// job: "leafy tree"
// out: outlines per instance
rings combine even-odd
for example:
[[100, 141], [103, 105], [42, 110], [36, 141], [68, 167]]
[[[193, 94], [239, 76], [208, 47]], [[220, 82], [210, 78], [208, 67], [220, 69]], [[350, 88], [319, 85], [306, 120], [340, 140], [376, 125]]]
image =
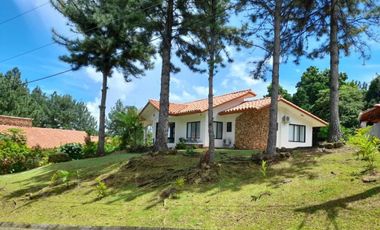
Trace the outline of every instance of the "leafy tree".
[[30, 106], [30, 116], [33, 120], [33, 125], [36, 126], [41, 127], [45, 127], [49, 126], [48, 119], [49, 110], [50, 110], [48, 103], [49, 102], [49, 98], [39, 87], [35, 87], [37, 88], [33, 89], [30, 95], [31, 98], [29, 106]]
[[188, 7], [191, 9], [183, 13], [183, 20], [182, 24], [184, 33], [180, 39], [183, 49], [178, 49], [177, 54], [188, 67], [193, 71], [202, 73], [207, 72], [208, 76], [209, 91], [208, 96], [208, 126], [209, 148], [204, 160], [208, 164], [214, 161], [215, 150], [213, 110], [213, 87], [214, 77], [217, 72], [218, 68], [225, 66], [225, 62], [233, 62], [226, 47], [235, 47], [239, 50], [241, 46], [249, 47], [249, 43], [244, 40], [245, 36], [245, 25], [241, 28], [235, 27], [228, 25], [229, 21], [229, 14], [232, 7], [230, 1], [226, 0], [204, 0], [200, 1], [196, 1]]
[[380, 75], [377, 75], [377, 77], [371, 81], [367, 92], [365, 96], [366, 108], [370, 108], [374, 106], [374, 104], [380, 103]]
[[123, 128], [119, 126], [117, 116], [120, 113], [125, 113], [128, 109], [128, 107], [123, 105], [122, 101], [121, 100], [117, 100], [114, 106], [113, 106], [108, 114], [108, 118], [106, 121], [106, 125], [107, 131], [109, 135], [118, 136], [119, 136], [122, 134], [122, 130]]
[[133, 146], [134, 147], [143, 143], [144, 139], [144, 128], [142, 123], [141, 123], [138, 111], [139, 110], [135, 107], [128, 107], [126, 111], [117, 113], [115, 115], [115, 121], [118, 125], [122, 134], [120, 136], [122, 141], [121, 143], [121, 147], [124, 148]]
[[183, 12], [187, 10], [187, 6], [191, 1], [175, 0], [154, 0], [150, 2], [160, 3], [156, 7], [152, 8], [149, 13], [149, 18], [151, 18], [151, 25], [150, 29], [160, 36], [161, 40], [159, 44], [158, 50], [161, 57], [161, 74], [160, 97], [160, 106], [156, 140], [154, 144], [154, 149], [157, 151], [167, 151], [168, 122], [169, 108], [170, 73], [177, 72], [180, 70], [171, 62], [173, 47], [178, 47], [179, 51], [183, 47], [179, 41], [183, 26], [181, 22], [184, 18], [182, 16]]
[[83, 102], [78, 102], [68, 95], [61, 95], [54, 93], [48, 96], [38, 87], [34, 88], [30, 93], [26, 83], [21, 81], [21, 73], [16, 67], [12, 70], [3, 75], [0, 72], [0, 114], [13, 116], [28, 117], [33, 119], [33, 125], [37, 127], [43, 127], [60, 128], [82, 130], [94, 132], [96, 128], [96, 120], [91, 115], [86, 106]]
[[13, 69], [5, 73], [4, 75], [0, 73], [0, 114], [4, 115], [19, 116], [23, 117], [28, 114], [27, 107], [29, 100], [29, 91], [27, 87], [24, 83], [21, 78], [21, 72], [17, 68], [13, 68]]
[[[329, 108], [330, 112], [329, 141], [334, 142], [339, 140], [341, 136], [339, 114], [339, 57], [341, 50], [347, 57], [351, 52], [352, 48], [359, 52], [361, 56], [365, 59], [369, 58], [367, 40], [376, 37], [376, 32], [374, 28], [377, 27], [380, 21], [379, 1], [373, 0], [342, 1], [340, 0], [313, 0], [307, 1], [310, 7], [305, 10], [307, 15], [306, 20], [300, 20], [298, 23], [308, 28], [308, 32], [305, 38], [306, 42], [309, 36], [315, 36], [320, 45], [309, 53], [309, 58], [323, 58], [327, 53], [330, 57], [330, 101]], [[308, 47], [304, 45], [302, 49]]]
[[[289, 101], [292, 101], [292, 95], [285, 89], [279, 85], [279, 95], [283, 97], [285, 99]], [[271, 97], [272, 87], [270, 84], [267, 88], [267, 90], [268, 94], [264, 96], [267, 97]]]
[[71, 30], [80, 35], [78, 38], [72, 39], [59, 34], [53, 31], [54, 35], [54, 40], [60, 44], [65, 46], [70, 54], [59, 57], [64, 61], [71, 64], [75, 71], [85, 66], [93, 66], [97, 71], [102, 73], [102, 84], [99, 123], [99, 139], [97, 153], [104, 156], [105, 134], [105, 110], [107, 90], [108, 89], [107, 82], [113, 71], [118, 70], [123, 73], [124, 77], [127, 82], [131, 80], [131, 76], [135, 77], [143, 74], [144, 70], [152, 67], [151, 56], [154, 52], [150, 43], [152, 33], [146, 31], [143, 27], [146, 23], [144, 11], [140, 7], [140, 1], [128, 0], [86, 1], [87, 0], [51, 0], [52, 5], [65, 17], [70, 21]]
[[[341, 124], [346, 128], [357, 128], [359, 124], [358, 121], [358, 114], [363, 110], [364, 106], [364, 91], [354, 84], [342, 84], [339, 90], [340, 92], [340, 102], [339, 107]], [[329, 103], [330, 98], [329, 97], [329, 88], [323, 89], [319, 91], [318, 95], [318, 99], [317, 99], [313, 108], [317, 113], [315, 114], [323, 119], [327, 120], [330, 118]]]
[[[302, 74], [301, 79], [296, 86], [297, 90], [293, 97], [293, 102], [304, 109], [313, 113], [319, 116], [322, 115], [318, 110], [314, 109], [315, 102], [319, 99], [319, 91], [329, 89], [329, 78], [330, 74], [329, 70], [320, 71], [316, 66], [311, 66]], [[340, 85], [344, 83], [347, 79], [347, 75], [344, 73], [340, 73]]]

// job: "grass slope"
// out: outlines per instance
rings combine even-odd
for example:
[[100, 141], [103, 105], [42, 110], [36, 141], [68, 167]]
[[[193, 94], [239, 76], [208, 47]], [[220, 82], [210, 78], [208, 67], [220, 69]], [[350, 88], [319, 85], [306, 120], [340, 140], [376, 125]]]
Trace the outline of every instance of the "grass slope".
[[[294, 154], [292, 158], [271, 166], [268, 170], [268, 175], [264, 178], [259, 171], [259, 167], [253, 164], [230, 164], [220, 163], [219, 180], [207, 183], [185, 185], [178, 199], [166, 199], [165, 204], [158, 197], [162, 190], [174, 181], [163, 181], [161, 186], [138, 186], [155, 179], [165, 177], [178, 170], [195, 166], [199, 158], [180, 155], [157, 156], [155, 157], [132, 154], [115, 154], [103, 158], [74, 161], [52, 165], [13, 175], [0, 176], [0, 195], [3, 209], [0, 213], [0, 221], [81, 225], [117, 225], [190, 228], [287, 229], [380, 229], [380, 183], [363, 184], [360, 179], [365, 163], [356, 160], [349, 148], [344, 148], [335, 153], [325, 155], [314, 153], [301, 152]], [[79, 170], [80, 185], [44, 194], [39, 198], [29, 200], [26, 195], [43, 191], [48, 186], [51, 175], [58, 169], [73, 171]], [[103, 178], [108, 185], [110, 194], [101, 200], [96, 199], [95, 178]], [[134, 156], [141, 161], [131, 167], [126, 162]], [[218, 159], [223, 158], [219, 150]], [[239, 155], [250, 155], [244, 152]], [[261, 197], [255, 201], [254, 197]], [[240, 153], [234, 152], [229, 155]]]

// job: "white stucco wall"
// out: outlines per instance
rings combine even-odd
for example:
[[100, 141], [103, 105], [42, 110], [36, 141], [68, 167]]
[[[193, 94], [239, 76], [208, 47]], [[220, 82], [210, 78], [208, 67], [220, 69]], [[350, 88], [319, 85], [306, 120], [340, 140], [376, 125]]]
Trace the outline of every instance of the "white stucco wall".
[[[215, 147], [219, 148], [224, 147], [233, 147], [235, 142], [235, 124], [236, 118], [241, 114], [236, 114], [226, 115], [220, 116], [219, 113], [220, 112], [232, 107], [236, 106], [240, 104], [244, 101], [244, 98], [240, 98], [235, 100], [216, 107], [215, 107], [213, 111], [214, 117], [214, 121], [217, 122], [222, 122], [223, 124], [223, 130], [222, 139], [215, 139]], [[207, 128], [208, 120], [208, 113], [206, 110], [205, 115], [205, 122], [206, 126], [204, 132], [205, 132], [204, 147], [208, 147], [209, 138], [208, 137], [208, 126]], [[227, 122], [232, 122], [232, 132], [227, 133]], [[231, 141], [231, 145], [229, 146], [224, 146], [223, 140], [230, 141]]]
[[380, 138], [380, 123], [375, 123], [372, 127], [371, 131], [371, 135], [376, 136]]
[[[310, 120], [310, 118], [301, 112], [285, 104], [280, 102], [279, 104], [278, 123], [277, 141], [276, 146], [279, 148], [283, 147], [287, 148], [306, 147], [311, 147], [313, 138], [313, 121]], [[306, 135], [305, 142], [293, 142], [289, 141], [289, 124], [302, 125], [306, 125]], [[281, 120], [283, 116], [289, 116], [290, 121], [285, 123]]]

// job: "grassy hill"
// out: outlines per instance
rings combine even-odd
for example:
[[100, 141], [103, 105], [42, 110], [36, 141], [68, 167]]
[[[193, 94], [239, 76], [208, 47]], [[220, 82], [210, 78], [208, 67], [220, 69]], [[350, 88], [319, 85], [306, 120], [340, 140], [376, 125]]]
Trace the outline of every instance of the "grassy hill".
[[[81, 225], [96, 225], [170, 227], [192, 228], [289, 229], [380, 229], [380, 182], [364, 184], [361, 180], [361, 173], [365, 166], [364, 162], [356, 160], [352, 149], [346, 147], [331, 154], [307, 152], [296, 152], [287, 160], [271, 165], [265, 178], [260, 171], [260, 166], [247, 162], [240, 163], [226, 160], [228, 156], [249, 156], [250, 152], [228, 151], [219, 151], [218, 156], [219, 165], [207, 174], [201, 174], [195, 169], [199, 158], [180, 155], [155, 156], [132, 154], [115, 154], [102, 158], [81, 160], [50, 165], [18, 174], [0, 176], [0, 194], [2, 205], [0, 221]], [[50, 179], [57, 170], [68, 170], [74, 175], [70, 183], [61, 185], [51, 185]], [[108, 195], [102, 199], [97, 199], [96, 178], [104, 181], [107, 186]], [[179, 188], [177, 192], [172, 198], [164, 199], [166, 191], [173, 187]], [[187, 183], [182, 187], [177, 177], [186, 179]], [[380, 167], [380, 156], [376, 165]]]

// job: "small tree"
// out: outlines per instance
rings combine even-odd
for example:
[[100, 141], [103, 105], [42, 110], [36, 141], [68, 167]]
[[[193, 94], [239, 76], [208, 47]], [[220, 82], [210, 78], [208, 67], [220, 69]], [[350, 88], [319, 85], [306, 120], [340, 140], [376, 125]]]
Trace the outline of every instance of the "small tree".
[[117, 136], [121, 136], [122, 132], [122, 127], [119, 126], [117, 117], [119, 113], [126, 113], [128, 109], [128, 107], [123, 105], [122, 101], [121, 100], [117, 100], [117, 101], [108, 114], [108, 118], [106, 121], [107, 134]]
[[129, 107], [125, 112], [120, 112], [115, 115], [116, 121], [120, 129], [121, 133], [120, 138], [121, 136], [121, 146], [122, 148], [126, 148], [128, 146], [132, 146], [134, 147], [138, 145], [143, 143], [144, 132], [144, 128], [143, 125], [140, 120], [139, 115], [137, 108], [133, 107]]
[[98, 154], [104, 156], [105, 134], [105, 119], [106, 99], [108, 86], [107, 82], [113, 71], [118, 70], [122, 72], [126, 81], [130, 81], [132, 76], [136, 77], [143, 74], [145, 69], [151, 68], [152, 64], [150, 60], [154, 50], [151, 46], [151, 37], [152, 33], [146, 31], [143, 27], [146, 23], [146, 16], [140, 6], [139, 1], [125, 0], [89, 1], [85, 0], [51, 0], [52, 5], [64, 16], [70, 21], [71, 30], [80, 35], [78, 38], [74, 39], [60, 35], [57, 32], [53, 31], [55, 41], [60, 44], [65, 46], [70, 54], [59, 57], [64, 61], [71, 64], [74, 71], [86, 66], [93, 66], [97, 71], [102, 73], [102, 84], [99, 123], [99, 131]]

